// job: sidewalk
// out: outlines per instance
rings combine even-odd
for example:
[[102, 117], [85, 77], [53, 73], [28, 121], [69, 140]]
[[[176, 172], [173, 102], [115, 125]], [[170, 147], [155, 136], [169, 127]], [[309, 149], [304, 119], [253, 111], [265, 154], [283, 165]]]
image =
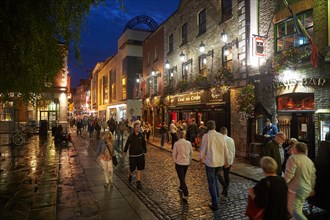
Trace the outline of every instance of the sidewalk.
[[[230, 171], [232, 174], [240, 176], [256, 182], [263, 178], [263, 172], [261, 168], [250, 164], [249, 161], [243, 158], [236, 157]], [[164, 144], [164, 148], [161, 148], [160, 145], [161, 139], [157, 137], [150, 137], [149, 141], [146, 142], [154, 146], [170, 152], [172, 151], [171, 148], [171, 143], [166, 143]], [[199, 152], [194, 150], [192, 158], [196, 161], [199, 161]]]
[[114, 173], [112, 187], [105, 189], [103, 172], [99, 162], [95, 160], [96, 156], [95, 153], [97, 142], [94, 138], [90, 139], [87, 134], [77, 137], [74, 131], [71, 134], [74, 142], [74, 146], [67, 149], [62, 150], [59, 174], [58, 185], [59, 189], [57, 205], [57, 212], [56, 219], [128, 219], [157, 219], [154, 215], [125, 183]]

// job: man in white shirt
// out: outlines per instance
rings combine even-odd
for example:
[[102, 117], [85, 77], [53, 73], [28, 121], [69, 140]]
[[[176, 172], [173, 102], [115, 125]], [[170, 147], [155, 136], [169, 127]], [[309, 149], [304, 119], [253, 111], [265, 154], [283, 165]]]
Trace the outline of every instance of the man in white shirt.
[[284, 178], [288, 184], [288, 210], [291, 215], [294, 219], [307, 219], [303, 212], [303, 205], [306, 199], [310, 196], [314, 196], [314, 191], [316, 176], [316, 170], [314, 164], [307, 156], [307, 152], [308, 148], [306, 144], [299, 141], [294, 147], [293, 155], [290, 156], [286, 163], [286, 167], [285, 174]]
[[187, 201], [188, 193], [188, 189], [185, 180], [186, 173], [189, 165], [192, 158], [192, 146], [190, 142], [184, 139], [184, 131], [180, 130], [178, 133], [179, 140], [175, 142], [174, 147], [172, 153], [172, 157], [175, 163], [175, 168], [180, 182], [179, 191], [183, 193], [182, 199]]
[[175, 124], [175, 122], [173, 119], [172, 122], [170, 125], [170, 130], [171, 136], [172, 142], [171, 140], [172, 144], [172, 148], [173, 150], [174, 144], [178, 139], [177, 134], [178, 129]]
[[228, 162], [229, 166], [227, 167], [223, 167], [223, 173], [224, 177], [221, 176], [221, 170], [218, 177], [221, 184], [223, 188], [222, 193], [225, 197], [227, 197], [229, 184], [230, 181], [229, 176], [231, 165], [233, 164], [235, 156], [235, 144], [234, 140], [230, 137], [228, 135], [228, 131], [226, 127], [222, 127], [220, 130], [220, 133], [224, 135], [228, 149], [228, 157], [229, 155]]
[[228, 167], [228, 150], [225, 138], [225, 136], [215, 130], [215, 121], [211, 120], [207, 122], [207, 126], [208, 132], [204, 135], [202, 139], [202, 143], [200, 151], [200, 160], [205, 163], [206, 173], [208, 181], [209, 192], [211, 196], [212, 202], [209, 206], [212, 210], [217, 210], [219, 207], [218, 202], [219, 202], [218, 178], [218, 174], [223, 166]]

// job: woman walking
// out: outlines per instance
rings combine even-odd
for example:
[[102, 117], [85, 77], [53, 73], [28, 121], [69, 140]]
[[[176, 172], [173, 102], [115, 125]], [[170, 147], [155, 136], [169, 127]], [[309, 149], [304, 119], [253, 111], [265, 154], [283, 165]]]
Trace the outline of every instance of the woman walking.
[[97, 150], [97, 157], [99, 157], [101, 162], [104, 174], [105, 179], [105, 183], [104, 187], [107, 188], [107, 187], [112, 185], [113, 169], [112, 158], [113, 152], [114, 154], [113, 141], [113, 137], [111, 133], [112, 132], [106, 131], [103, 135], [102, 139], [99, 143]]

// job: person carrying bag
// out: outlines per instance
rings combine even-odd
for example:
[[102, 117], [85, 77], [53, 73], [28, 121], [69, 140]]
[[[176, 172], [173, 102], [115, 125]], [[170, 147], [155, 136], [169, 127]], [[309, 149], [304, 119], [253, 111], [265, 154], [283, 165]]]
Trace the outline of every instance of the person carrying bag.
[[[112, 136], [111, 132], [104, 132], [102, 139], [99, 143], [97, 150], [97, 157], [99, 157], [103, 169], [105, 180], [104, 188], [105, 187], [106, 188], [112, 185], [113, 173], [113, 167], [117, 165], [118, 163], [116, 156], [113, 155], [113, 151]], [[116, 165], [113, 164], [116, 163]]]

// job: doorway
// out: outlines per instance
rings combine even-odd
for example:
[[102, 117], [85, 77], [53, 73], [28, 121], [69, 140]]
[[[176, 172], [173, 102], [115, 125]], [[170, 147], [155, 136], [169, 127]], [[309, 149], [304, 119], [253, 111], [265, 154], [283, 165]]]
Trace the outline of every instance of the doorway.
[[57, 112], [55, 111], [40, 111], [39, 120], [39, 121], [44, 120], [46, 120], [48, 123], [48, 130], [52, 129], [51, 128], [56, 126], [57, 118]]

